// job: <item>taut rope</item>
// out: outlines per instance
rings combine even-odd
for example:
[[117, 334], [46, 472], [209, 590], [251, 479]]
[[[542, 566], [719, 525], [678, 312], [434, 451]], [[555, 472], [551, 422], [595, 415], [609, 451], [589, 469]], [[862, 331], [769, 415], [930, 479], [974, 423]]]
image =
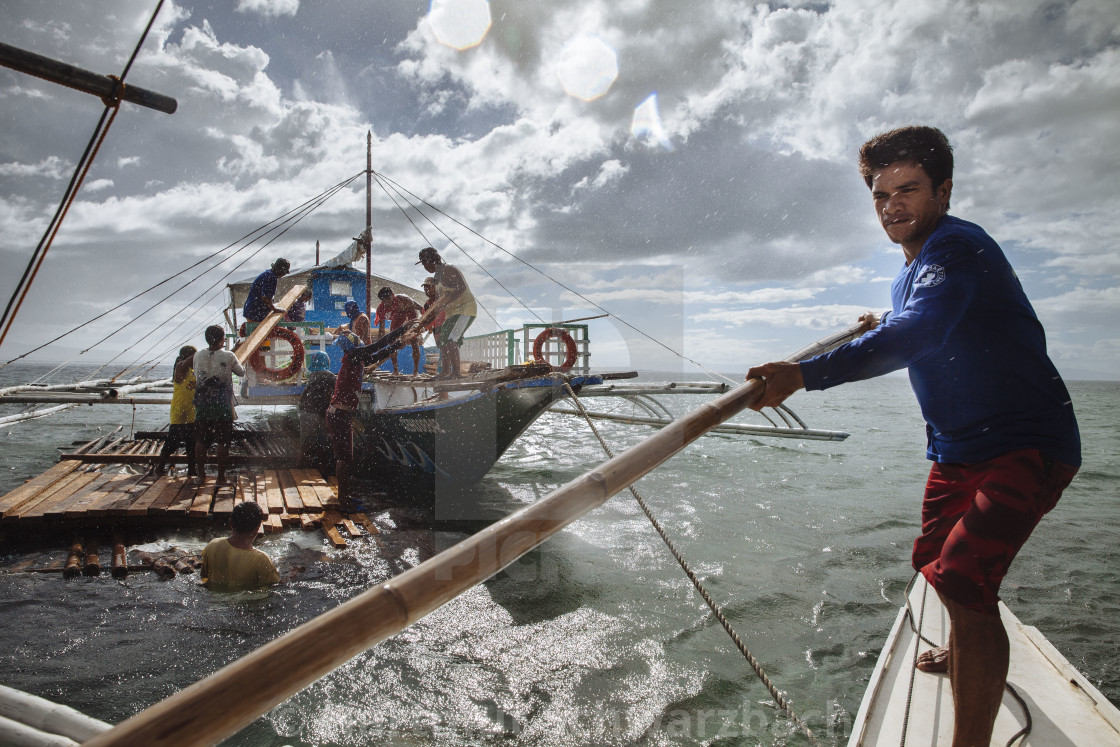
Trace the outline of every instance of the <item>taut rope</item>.
[[[644, 500], [631, 484], [628, 489], [680, 566], [760, 680], [764, 684], [776, 703], [787, 715], [793, 724], [802, 731], [813, 745], [820, 745], [809, 727], [794, 712], [789, 702], [773, 683], [738, 635], [722, 611], [666, 532]], [[614, 454], [599, 432], [570, 384], [565, 381], [565, 388], [584, 417], [588, 425], [609, 458], [613, 458]]]

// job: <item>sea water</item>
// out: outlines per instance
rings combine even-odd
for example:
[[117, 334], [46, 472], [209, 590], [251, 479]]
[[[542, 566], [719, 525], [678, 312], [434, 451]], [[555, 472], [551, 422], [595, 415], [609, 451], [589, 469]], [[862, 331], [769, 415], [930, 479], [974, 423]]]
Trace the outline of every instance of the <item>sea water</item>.
[[[225, 742], [233, 745], [807, 745], [783, 716], [628, 493], [623, 492], [491, 579], [298, 693]], [[843, 443], [715, 435], [702, 438], [636, 484], [639, 491], [766, 673], [825, 744], [844, 744], [876, 658], [904, 596], [927, 464], [923, 423], [905, 377], [888, 377], [819, 393], [799, 393], [789, 403], [810, 427], [851, 433]], [[64, 580], [58, 574], [0, 573], [0, 681], [117, 723], [312, 618], [466, 537], [471, 522], [430, 522], [369, 483], [362, 492], [383, 534], [331, 550], [319, 532], [286, 531], [257, 542], [291, 579], [271, 590], [222, 595], [197, 586], [197, 574], [161, 581], [149, 573]], [[1117, 548], [1117, 489], [1120, 484], [1120, 382], [1069, 382], [1084, 441], [1084, 465], [1066, 494], [1029, 541], [1003, 585], [1002, 598], [1024, 623], [1035, 626], [1113, 702], [1120, 702], [1120, 566]], [[514, 444], [486, 479], [467, 495], [480, 513], [499, 514], [533, 502], [604, 459], [600, 446], [581, 419], [548, 413]], [[164, 407], [83, 407], [0, 431], [0, 489], [7, 491], [50, 465], [61, 448], [122, 426], [121, 434], [166, 423]], [[615, 453], [639, 443], [649, 428], [600, 421], [597, 426]], [[153, 534], [151, 549], [174, 545], [197, 551], [221, 528]], [[699, 394], [662, 398], [676, 414], [710, 399]], [[597, 399], [589, 407], [642, 414], [626, 401]], [[241, 420], [277, 416], [276, 408], [241, 408]], [[28, 555], [5, 553], [0, 565], [10, 567]], [[735, 422], [762, 423], [750, 412]]]

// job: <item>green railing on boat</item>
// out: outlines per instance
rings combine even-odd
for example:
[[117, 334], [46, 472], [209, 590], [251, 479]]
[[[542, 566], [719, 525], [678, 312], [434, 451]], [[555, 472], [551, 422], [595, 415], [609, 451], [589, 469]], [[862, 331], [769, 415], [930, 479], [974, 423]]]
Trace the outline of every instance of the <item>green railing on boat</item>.
[[[577, 373], [590, 373], [588, 324], [557, 324], [533, 323], [524, 325], [519, 329], [510, 329], [466, 337], [461, 347], [461, 360], [466, 361], [478, 361], [488, 363], [495, 368], [518, 365], [532, 357], [534, 344], [537, 337], [548, 329], [559, 329], [571, 336], [576, 352], [576, 360], [571, 370]], [[333, 336], [326, 332], [327, 323], [321, 322], [284, 322], [276, 324], [284, 327], [301, 329], [300, 337], [304, 339], [306, 352], [310, 353], [314, 349], [323, 349]], [[553, 338], [542, 345], [542, 356], [551, 364], [558, 365], [565, 359], [567, 350], [563, 341]], [[250, 322], [246, 324], [246, 332], [250, 334], [257, 324]]]
[[[496, 368], [518, 365], [532, 357], [535, 339], [546, 330], [554, 328], [564, 331], [571, 337], [576, 349], [576, 360], [571, 370], [578, 373], [589, 373], [589, 349], [588, 324], [556, 324], [534, 323], [524, 325], [519, 329], [501, 330], [487, 334], [465, 337], [461, 349], [461, 359], [465, 361], [483, 361]], [[542, 353], [547, 362], [557, 366], [566, 356], [565, 344], [554, 338], [542, 345]]]

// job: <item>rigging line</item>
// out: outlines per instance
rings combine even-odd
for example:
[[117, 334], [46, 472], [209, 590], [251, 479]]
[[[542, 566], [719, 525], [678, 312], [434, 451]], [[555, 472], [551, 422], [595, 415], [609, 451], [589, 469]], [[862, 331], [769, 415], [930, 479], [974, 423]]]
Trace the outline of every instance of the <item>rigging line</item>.
[[[328, 190], [329, 194], [322, 195], [317, 203], [309, 207], [304, 208], [298, 217], [289, 217], [283, 222], [273, 227], [270, 231], [285, 223], [290, 224], [240, 263], [231, 269], [197, 297], [183, 306], [179, 311], [172, 315], [169, 319], [184, 311], [199, 298], [258, 254], [266, 247], [284, 234], [305, 217], [332, 197], [346, 185], [342, 184]], [[151, 311], [194, 282], [193, 280], [178, 288], [143, 311], [136, 315], [125, 324], [117, 328], [101, 339], [81, 352], [86, 353], [114, 336]], [[217, 269], [222, 264], [236, 257], [238, 253], [245, 250], [247, 246], [218, 263], [213, 269]], [[135, 342], [138, 342], [144, 339], [164, 324], [161, 324]]]
[[[305, 217], [323, 204], [346, 185], [341, 183], [329, 193], [321, 196], [317, 203], [307, 208], [296, 219], [289, 218], [290, 224], [263, 244], [255, 251], [212, 283], [194, 298], [185, 304], [180, 311], [166, 319], [133, 342], [133, 346], [148, 338], [189, 307], [217, 288], [219, 284], [259, 254], [272, 243], [282, 237]], [[209, 297], [198, 308], [167, 333], [171, 335], [202, 310], [213, 300], [217, 293]], [[93, 349], [121, 330], [119, 329], [89, 347], [83, 353]], [[121, 350], [118, 354], [105, 363], [102, 368], [119, 358], [126, 350]], [[157, 342], [142, 353], [134, 361], [147, 354], [159, 343]], [[158, 303], [143, 312], [139, 317], [155, 308]]]
[[[207, 307], [221, 291], [218, 286], [223, 281], [301, 221], [305, 217], [323, 204], [360, 174], [360, 172], [347, 182], [337, 185], [326, 193], [321, 194], [319, 201], [305, 210], [302, 215], [295, 219], [282, 231], [271, 238], [239, 264], [231, 269], [186, 305], [183, 310], [196, 302], [208, 293], [217, 290], [211, 296], [204, 301], [188, 316], [182, 320], [165, 335], [171, 336], [201, 311]], [[143, 336], [137, 340], [135, 344], [147, 338], [171, 320], [176, 315], [173, 315]], [[135, 365], [138, 360], [147, 354], [159, 344], [158, 340], [136, 358], [131, 365]]]
[[[382, 182], [380, 173], [372, 172], [378, 184], [397, 208], [406, 218], [428, 245], [432, 243], [416, 223], [412, 219], [408, 214], [407, 210], [401, 207], [396, 198], [393, 196]], [[453, 244], [462, 250], [447, 234], [416, 206], [411, 203], [411, 201], [405, 200], [406, 202], [430, 223], [439, 232]], [[482, 308], [494, 323], [496, 328], [501, 329], [501, 326], [485, 306], [483, 306], [476, 295], [475, 299], [476, 305]], [[394, 188], [394, 190], [399, 196], [400, 192]]]
[[[200, 259], [193, 264], [166, 278], [100, 314], [95, 316], [54, 338], [6, 362], [0, 364], [2, 368], [30, 355], [111, 314], [159, 287], [211, 260], [244, 241], [251, 243], [259, 239], [258, 233], [266, 234], [272, 230], [271, 226], [277, 223], [282, 224], [288, 216], [304, 207], [335, 187], [331, 187], [278, 217], [270, 222], [258, 227], [222, 248]], [[347, 185], [364, 172], [360, 172], [339, 184]]]
[[[640, 507], [687, 576], [755, 673], [774, 699], [775, 703], [787, 714], [793, 724], [802, 731], [813, 745], [819, 747], [819, 743], [807, 724], [795, 714], [790, 703], [776, 687], [728, 621], [722, 610], [669, 537], [666, 531], [633, 485], [627, 487]], [[584, 416], [589, 427], [598, 440], [608, 457], [613, 459], [614, 455], [594, 424], [590, 416], [568, 381], [564, 385], [568, 394]]]
[[403, 187], [387, 176], [380, 175], [389, 182], [403, 190], [415, 198], [484, 241], [558, 285], [595, 308], [609, 315], [627, 327], [659, 346], [665, 349], [679, 358], [689, 362], [705, 372], [736, 385], [740, 382], [710, 369], [671, 347], [631, 324], [621, 317], [610, 312], [606, 309], [585, 296], [494, 242], [420, 197]]
[[[115, 381], [138, 369], [148, 366], [147, 370], [137, 375], [143, 377], [167, 358], [178, 352], [186, 342], [201, 335], [205, 322], [195, 326], [193, 330], [180, 337], [176, 343], [170, 345], [144, 362], [135, 361], [124, 369], [111, 377], [109, 381]], [[168, 341], [165, 336], [164, 341]]]
[[[441, 228], [428, 216], [421, 210], [418, 205], [414, 205], [409, 200], [409, 204], [422, 216], [453, 245], [457, 248], [498, 285], [512, 298], [536, 318], [543, 325], [548, 323], [543, 319], [532, 309], [482, 265], [467, 253], [458, 242], [457, 242], [446, 232]], [[496, 327], [501, 328], [496, 319], [487, 310], [487, 314], [494, 320]], [[400, 194], [399, 186], [394, 183], [393, 187], [396, 192]], [[377, 176], [380, 183], [382, 175], [378, 173]], [[416, 228], [423, 238], [423, 232]], [[425, 236], [425, 241], [430, 244]], [[413, 198], [417, 197], [409, 193]], [[381, 189], [386, 189], [383, 185]]]
[[118, 80], [113, 99], [104, 100], [105, 107], [86, 148], [76, 167], [58, 208], [48, 225], [0, 319], [0, 344], [1, 346], [35, 278], [90, 167], [118, 113], [125, 79], [162, 7], [164, 0], [160, 0]]

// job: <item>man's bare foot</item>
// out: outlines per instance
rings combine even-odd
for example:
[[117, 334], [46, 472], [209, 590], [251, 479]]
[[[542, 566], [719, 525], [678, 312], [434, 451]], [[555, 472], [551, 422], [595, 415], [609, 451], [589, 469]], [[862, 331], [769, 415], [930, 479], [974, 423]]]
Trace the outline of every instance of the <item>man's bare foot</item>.
[[931, 673], [948, 672], [949, 650], [948, 646], [942, 646], [925, 651], [919, 655], [916, 664], [916, 668], [921, 671]]

